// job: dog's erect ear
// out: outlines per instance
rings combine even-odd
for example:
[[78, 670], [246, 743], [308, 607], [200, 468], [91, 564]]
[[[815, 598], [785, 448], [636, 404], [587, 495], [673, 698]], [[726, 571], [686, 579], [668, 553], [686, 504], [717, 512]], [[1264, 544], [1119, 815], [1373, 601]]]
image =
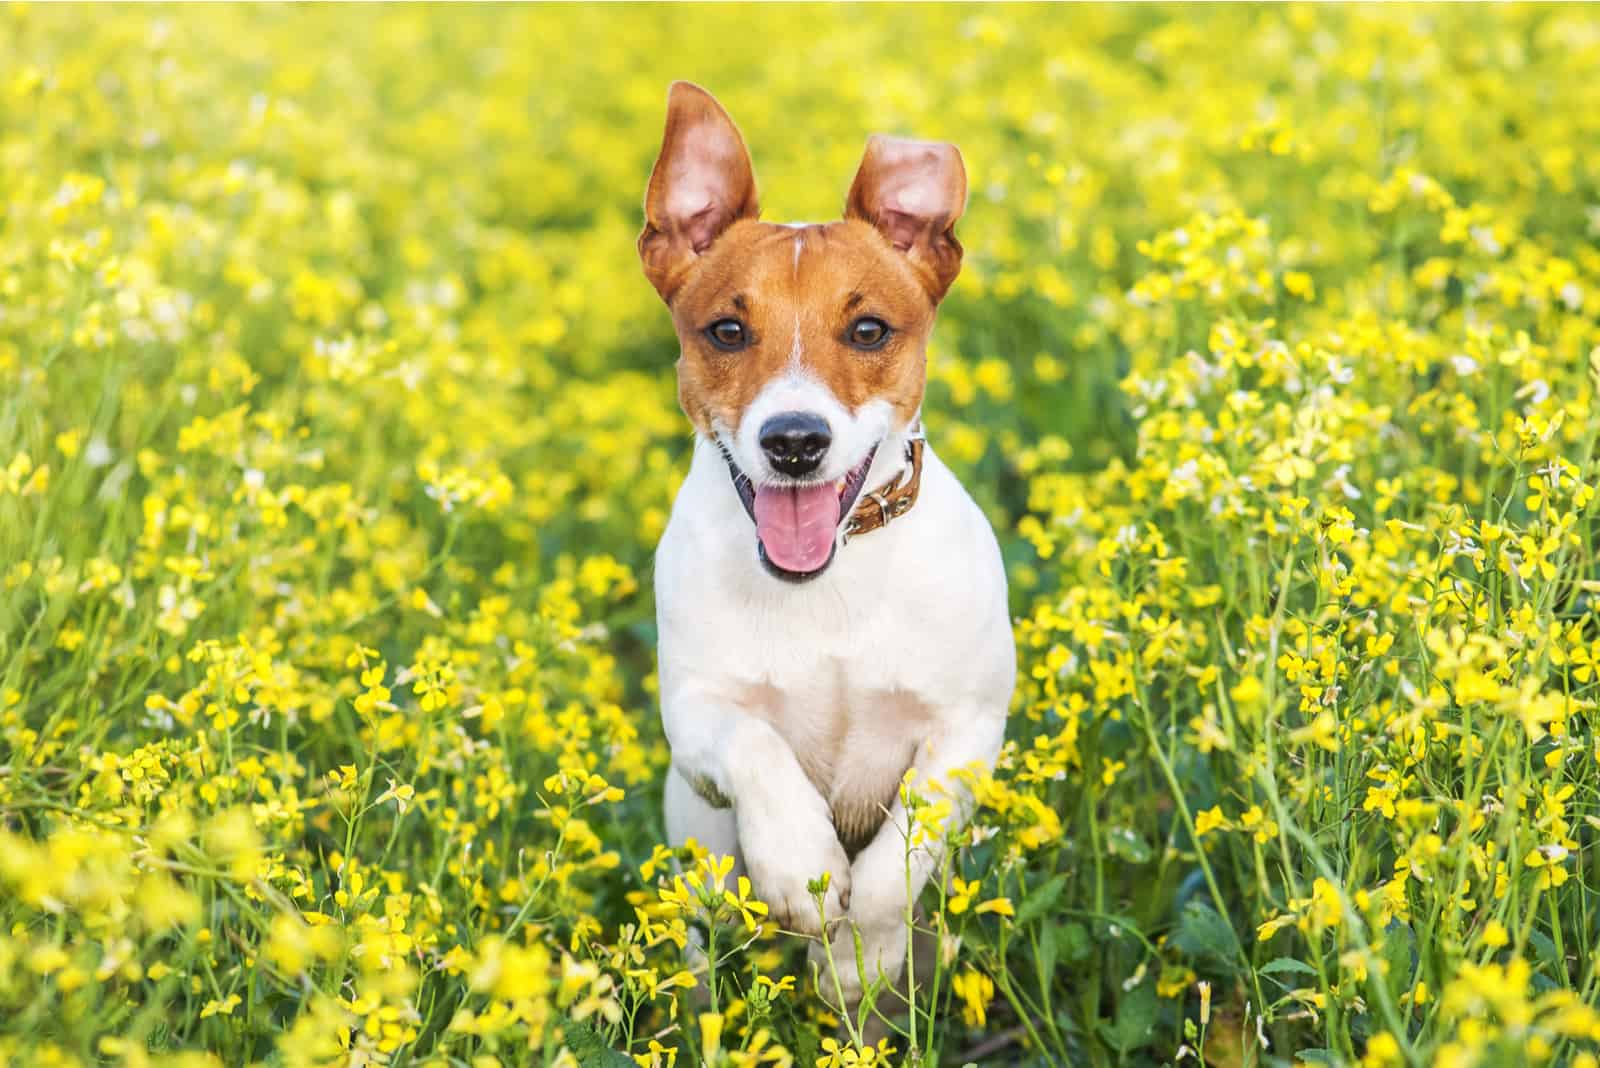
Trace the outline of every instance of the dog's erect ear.
[[685, 269], [735, 221], [759, 215], [754, 172], [744, 142], [729, 116], [709, 93], [694, 84], [679, 81], [670, 86], [663, 144], [648, 184], [645, 201], [646, 226], [637, 243], [645, 274], [669, 304]]
[[967, 192], [966, 175], [961, 155], [954, 145], [873, 135], [867, 143], [865, 154], [847, 197], [845, 216], [870, 222], [916, 266], [934, 300], [940, 300], [959, 272], [962, 250], [952, 230], [964, 210]]

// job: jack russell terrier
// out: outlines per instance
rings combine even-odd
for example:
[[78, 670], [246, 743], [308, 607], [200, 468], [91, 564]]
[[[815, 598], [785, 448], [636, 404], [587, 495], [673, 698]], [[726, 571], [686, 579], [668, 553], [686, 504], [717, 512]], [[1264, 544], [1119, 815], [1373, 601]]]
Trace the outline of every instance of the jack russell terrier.
[[[898, 791], [906, 772], [950, 789], [952, 821], [963, 821], [970, 804], [952, 779], [957, 768], [991, 769], [1001, 745], [1016, 668], [1001, 555], [984, 515], [921, 435], [927, 343], [938, 304], [959, 271], [962, 249], [952, 232], [967, 199], [964, 163], [953, 145], [873, 136], [850, 189], [842, 222], [785, 225], [760, 222], [751, 160], [735, 124], [709, 93], [683, 81], [671, 86], [663, 144], [647, 187], [640, 253], [645, 273], [669, 308], [680, 342], [679, 399], [697, 434], [693, 459], [655, 557], [661, 710], [672, 763], [664, 791], [668, 837], [735, 857], [783, 929], [836, 940], [843, 998], [858, 1002], [866, 982], [898, 979], [907, 953], [906, 916], [940, 859], [930, 848], [907, 850], [907, 816]], [[829, 876], [820, 923], [807, 883]], [[857, 974], [853, 944], [845, 918], [860, 932], [866, 975]]]

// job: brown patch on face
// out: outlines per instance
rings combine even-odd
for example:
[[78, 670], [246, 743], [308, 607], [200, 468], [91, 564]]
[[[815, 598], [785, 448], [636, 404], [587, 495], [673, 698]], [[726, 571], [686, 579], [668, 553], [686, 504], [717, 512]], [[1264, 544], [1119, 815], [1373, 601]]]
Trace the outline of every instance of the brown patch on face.
[[[925, 348], [937, 305], [959, 270], [962, 251], [952, 229], [965, 208], [966, 176], [959, 152], [951, 144], [871, 137], [847, 198], [844, 221], [796, 228], [760, 223], [753, 169], [742, 138], [729, 116], [707, 91], [680, 81], [671, 87], [662, 148], [648, 185], [639, 251], [646, 275], [670, 307], [683, 351], [678, 365], [680, 405], [699, 430], [709, 435], [717, 425], [736, 431], [744, 412], [767, 382], [795, 367], [820, 379], [852, 414], [871, 401], [887, 401], [901, 426], [910, 422], [921, 403], [925, 379]], [[890, 332], [883, 344], [867, 347], [851, 343], [851, 326], [867, 316], [886, 323]], [[706, 329], [725, 318], [744, 325], [743, 344], [728, 352], [708, 338]]]
[[[825, 384], [852, 413], [873, 399], [889, 402], [900, 426], [910, 422], [921, 403], [925, 381], [925, 349], [936, 306], [914, 270], [873, 227], [855, 219], [799, 228], [752, 222], [738, 222], [718, 240], [673, 298], [672, 313], [682, 347], [678, 370], [680, 404], [696, 427], [708, 435], [716, 424], [736, 431], [743, 414], [767, 382], [797, 367]], [[724, 318], [738, 319], [747, 329], [747, 343], [736, 352], [723, 352], [704, 333], [709, 326]], [[882, 346], [866, 351], [849, 343], [851, 328], [863, 317], [879, 318], [891, 331]]]

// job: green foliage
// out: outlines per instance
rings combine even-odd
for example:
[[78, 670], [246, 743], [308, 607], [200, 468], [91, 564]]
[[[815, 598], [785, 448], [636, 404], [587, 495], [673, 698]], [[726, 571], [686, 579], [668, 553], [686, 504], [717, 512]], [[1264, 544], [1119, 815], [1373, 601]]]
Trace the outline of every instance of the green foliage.
[[[1595, 1064], [1600, 994], [1600, 637], [1595, 527], [1600, 366], [1599, 23], [1586, 7], [243, 7], [136, 9], [9, 5], [0, 14], [0, 1061], [47, 1064], [697, 1064], [1482, 1065]], [[964, 271], [939, 314], [924, 412], [932, 445], [961, 475], [1001, 533], [1017, 623], [1019, 683], [1007, 748], [993, 774], [967, 780], [977, 813], [919, 907], [927, 974], [910, 1002], [878, 991], [879, 1019], [844, 1019], [827, 1008], [829, 982], [723, 859], [661, 844], [650, 561], [688, 457], [669, 322], [632, 249], [669, 80], [716, 91], [751, 142], [768, 219], [834, 217], [869, 132], [956, 141], [972, 175]]]

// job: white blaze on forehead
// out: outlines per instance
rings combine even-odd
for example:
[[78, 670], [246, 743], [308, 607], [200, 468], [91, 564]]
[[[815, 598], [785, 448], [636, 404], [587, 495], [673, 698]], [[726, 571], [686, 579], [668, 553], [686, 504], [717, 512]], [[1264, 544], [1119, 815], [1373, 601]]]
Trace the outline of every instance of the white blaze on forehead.
[[802, 364], [803, 354], [800, 302], [798, 298], [799, 266], [805, 240], [805, 232], [801, 224], [788, 224], [795, 227], [793, 267], [796, 296], [789, 374], [797, 372]]

